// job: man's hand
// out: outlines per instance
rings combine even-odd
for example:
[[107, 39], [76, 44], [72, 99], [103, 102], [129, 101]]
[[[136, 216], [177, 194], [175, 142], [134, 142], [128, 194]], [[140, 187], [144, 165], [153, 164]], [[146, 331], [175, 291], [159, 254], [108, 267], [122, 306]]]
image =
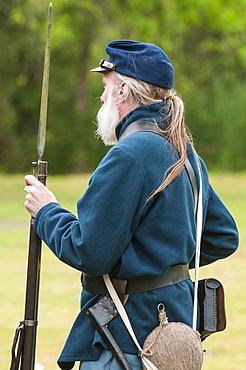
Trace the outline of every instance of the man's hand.
[[56, 202], [57, 204], [57, 201], [53, 193], [38, 180], [33, 176], [31, 175], [27, 175], [26, 177], [25, 175], [26, 186], [24, 189], [27, 194], [26, 197], [26, 201], [24, 204], [29, 213], [35, 218], [38, 212], [42, 207], [51, 202]]

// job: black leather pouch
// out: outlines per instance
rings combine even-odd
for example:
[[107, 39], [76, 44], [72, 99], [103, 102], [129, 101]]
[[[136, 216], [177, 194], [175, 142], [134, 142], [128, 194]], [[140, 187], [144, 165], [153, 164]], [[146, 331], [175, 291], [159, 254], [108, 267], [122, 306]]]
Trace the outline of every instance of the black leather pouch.
[[208, 336], [214, 333], [219, 331], [223, 331], [226, 327], [226, 318], [225, 307], [224, 290], [222, 285], [217, 279], [211, 278], [207, 278], [209, 279], [200, 280], [198, 284], [198, 298], [200, 309], [200, 326], [199, 331], [201, 335], [201, 339], [204, 340]]

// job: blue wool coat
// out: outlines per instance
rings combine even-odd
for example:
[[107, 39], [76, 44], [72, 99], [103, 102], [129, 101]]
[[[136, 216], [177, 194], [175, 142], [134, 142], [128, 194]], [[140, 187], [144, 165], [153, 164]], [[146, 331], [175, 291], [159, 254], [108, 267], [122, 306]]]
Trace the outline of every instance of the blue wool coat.
[[[171, 145], [159, 135], [147, 132], [138, 132], [128, 136], [115, 145], [103, 159], [92, 176], [87, 190], [77, 203], [77, 217], [56, 203], [50, 203], [40, 210], [35, 221], [35, 230], [60, 260], [71, 266], [92, 276], [99, 276], [108, 273], [112, 276], [129, 279], [145, 275], [159, 275], [165, 273], [170, 266], [178, 264], [189, 264], [194, 267], [196, 225], [194, 215], [194, 202], [191, 185], [185, 170], [151, 201], [146, 203], [147, 198], [160, 184], [166, 171], [177, 159], [177, 154]], [[193, 300], [193, 282], [189, 279], [175, 285], [142, 293], [131, 295], [125, 307], [141, 346], [149, 332], [158, 325], [157, 306], [161, 301], [165, 305], [169, 321], [180, 321], [192, 326]], [[226, 257], [233, 253], [238, 245], [238, 232], [233, 218], [210, 185], [206, 168], [202, 160], [200, 159], [202, 169], [204, 218], [201, 248], [201, 265], [205, 265]], [[62, 369], [72, 369], [74, 361], [93, 360], [98, 358], [104, 345], [100, 336], [95, 330], [85, 312], [98, 301], [99, 297], [84, 290], [81, 297], [81, 309], [73, 326], [58, 362]], [[135, 109], [120, 122], [116, 130], [118, 138], [131, 123], [138, 120], [154, 121], [161, 122], [165, 113], [164, 103], [157, 103]], [[137, 349], [118, 315], [108, 326], [123, 352], [137, 354]], [[189, 147], [187, 154], [199, 182], [197, 167], [193, 151]]]

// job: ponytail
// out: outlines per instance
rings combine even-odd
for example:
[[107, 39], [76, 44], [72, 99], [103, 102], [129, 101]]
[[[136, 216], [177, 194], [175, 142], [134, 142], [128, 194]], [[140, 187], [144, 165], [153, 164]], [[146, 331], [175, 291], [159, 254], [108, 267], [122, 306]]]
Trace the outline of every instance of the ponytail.
[[187, 131], [185, 124], [185, 119], [184, 104], [181, 98], [174, 89], [164, 89], [154, 85], [116, 73], [118, 83], [125, 82], [130, 88], [128, 99], [132, 99], [137, 102], [140, 106], [154, 103], [162, 101], [166, 101], [166, 108], [164, 112], [168, 114], [165, 118], [165, 128], [159, 124], [158, 128], [168, 142], [170, 142], [177, 151], [179, 158], [166, 172], [160, 185], [149, 197], [148, 200], [152, 199], [157, 194], [166, 188], [181, 172], [184, 166], [187, 154], [186, 155], [188, 136], [192, 143], [192, 137]]
[[160, 185], [152, 194], [149, 198], [150, 199], [163, 190], [180, 174], [184, 166], [187, 154], [187, 142], [188, 136], [186, 128], [185, 123], [184, 105], [182, 100], [177, 94], [175, 90], [170, 90], [165, 96], [164, 100], [166, 101], [168, 114], [167, 119], [167, 128], [161, 131], [165, 137], [167, 141], [171, 143], [174, 148], [176, 149], [179, 156], [179, 159], [171, 166], [169, 168], [164, 175], [163, 181]]

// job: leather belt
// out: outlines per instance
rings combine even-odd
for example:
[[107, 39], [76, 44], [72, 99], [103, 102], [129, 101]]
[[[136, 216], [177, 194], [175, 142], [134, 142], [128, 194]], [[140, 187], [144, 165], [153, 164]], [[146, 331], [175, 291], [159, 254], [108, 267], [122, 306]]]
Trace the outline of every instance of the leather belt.
[[[172, 285], [188, 279], [190, 278], [189, 270], [188, 269], [188, 265], [176, 265], [170, 267], [167, 272], [161, 275], [155, 276], [143, 276], [136, 278], [127, 280], [111, 277], [112, 282], [117, 292], [121, 291], [122, 284], [126, 286], [125, 294], [134, 294], [157, 289]], [[102, 276], [98, 277], [92, 277], [83, 273], [82, 273], [81, 277], [81, 281], [83, 288], [87, 291], [91, 293], [98, 294], [107, 294], [107, 289], [104, 282]]]

